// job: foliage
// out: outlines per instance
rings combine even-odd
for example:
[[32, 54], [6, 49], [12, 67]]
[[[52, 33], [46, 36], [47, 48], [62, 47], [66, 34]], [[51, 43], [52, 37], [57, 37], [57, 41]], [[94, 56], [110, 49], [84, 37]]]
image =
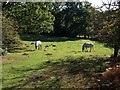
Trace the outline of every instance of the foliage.
[[2, 19], [2, 40], [3, 46], [2, 44], [3, 48], [7, 48], [6, 47], [10, 49], [11, 47], [11, 49], [15, 46], [19, 44], [20, 44], [19, 39], [18, 33], [17, 32], [18, 28], [17, 23], [12, 20], [13, 19], [7, 18], [3, 16]]
[[101, 25], [100, 27], [102, 20], [101, 14], [103, 14], [91, 6], [90, 5], [87, 9], [87, 10], [89, 13], [89, 17], [87, 17], [88, 26], [87, 27], [87, 36], [88, 34], [91, 38], [95, 38], [98, 33], [98, 32], [101, 28]]
[[[103, 27], [99, 32], [99, 33], [102, 38], [100, 38], [108, 43], [112, 44], [114, 46], [116, 43], [118, 45], [120, 42], [120, 38], [119, 34], [120, 36], [119, 23], [119, 15], [118, 17], [120, 10], [118, 11], [119, 10], [110, 12], [109, 11], [104, 13], [104, 14], [102, 15], [107, 17], [104, 17], [103, 24], [102, 22]], [[107, 16], [106, 15], [107, 13]], [[109, 14], [111, 15], [108, 15]]]
[[110, 10], [103, 12], [101, 18], [102, 16], [102, 21], [100, 27], [101, 27], [99, 31], [98, 32], [98, 36], [99, 40], [106, 42], [108, 45], [113, 47], [114, 49], [114, 57], [115, 59], [118, 55], [118, 53], [120, 46], [120, 16], [119, 18], [120, 12], [120, 8], [119, 8], [115, 10]]
[[[41, 2], [30, 2], [22, 3], [18, 2], [16, 3], [10, 2], [6, 4], [7, 3], [3, 3], [3, 14], [8, 17], [12, 17], [18, 22], [19, 28], [19, 33], [23, 32], [26, 33], [44, 34], [47, 33], [54, 33], [54, 35], [61, 36], [72, 36], [76, 37], [78, 35], [84, 35], [86, 38], [86, 35], [93, 35], [94, 31], [97, 31], [98, 27], [96, 27], [99, 23], [99, 20], [101, 19], [95, 19], [100, 16], [97, 15], [99, 12], [94, 9], [89, 2], [85, 1], [87, 2], [57, 2], [53, 3]], [[98, 23], [96, 23], [97, 21]]]
[[12, 17], [14, 19], [18, 22], [19, 28], [20, 29], [19, 33], [21, 33], [21, 31], [25, 33], [33, 33], [37, 34], [44, 33], [42, 34], [46, 33], [50, 33], [53, 32], [53, 25], [54, 17], [51, 13], [50, 11], [51, 7], [51, 3], [43, 2], [29, 2], [23, 3], [17, 2], [13, 3], [9, 2], [8, 4], [4, 4], [3, 7], [3, 14], [8, 17]]
[[[78, 35], [84, 35], [86, 34], [87, 20], [88, 13], [84, 6], [83, 7], [83, 3], [81, 2], [68, 2], [64, 3], [60, 4], [62, 3], [57, 4], [59, 3], [54, 4], [56, 5], [54, 11], [55, 9], [54, 17], [55, 15], [55, 34], [62, 36], [74, 36], [74, 37]], [[56, 9], [57, 8], [59, 9]]]

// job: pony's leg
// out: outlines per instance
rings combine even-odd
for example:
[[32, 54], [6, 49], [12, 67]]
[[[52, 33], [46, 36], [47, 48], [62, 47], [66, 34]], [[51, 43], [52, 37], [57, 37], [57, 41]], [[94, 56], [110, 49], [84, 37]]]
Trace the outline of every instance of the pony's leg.
[[36, 51], [37, 50], [37, 46], [35, 46]]
[[91, 51], [94, 51], [94, 49], [95, 48], [91, 47]]
[[37, 46], [37, 50], [39, 50], [39, 46]]
[[84, 50], [84, 46], [82, 46], [82, 53]]
[[37, 49], [36, 43], [35, 45], [35, 49]]
[[85, 52], [85, 48], [84, 46], [83, 52]]
[[90, 51], [91, 53], [91, 49], [92, 49], [90, 46]]
[[84, 46], [84, 51], [85, 53], [86, 49]]
[[38, 47], [38, 50], [40, 50], [40, 44]]

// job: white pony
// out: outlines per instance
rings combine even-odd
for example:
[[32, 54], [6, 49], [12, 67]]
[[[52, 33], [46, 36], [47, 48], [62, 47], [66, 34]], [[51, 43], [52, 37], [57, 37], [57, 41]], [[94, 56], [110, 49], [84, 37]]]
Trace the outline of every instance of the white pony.
[[42, 42], [40, 41], [36, 41], [35, 44], [35, 49], [40, 50], [38, 49], [42, 49]]
[[88, 48], [90, 48], [90, 53], [93, 48], [94, 51], [94, 45], [91, 43], [87, 43], [85, 42], [82, 47], [82, 51], [88, 51], [87, 47]]

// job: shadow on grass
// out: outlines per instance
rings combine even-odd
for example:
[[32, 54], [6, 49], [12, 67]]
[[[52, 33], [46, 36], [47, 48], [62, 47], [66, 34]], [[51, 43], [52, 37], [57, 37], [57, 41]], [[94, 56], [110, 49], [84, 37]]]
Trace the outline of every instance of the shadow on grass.
[[[21, 87], [25, 86], [23, 87], [41, 88], [83, 88], [81, 89], [91, 88], [96, 83], [96, 79], [99, 78], [99, 73], [104, 72], [109, 66], [109, 62], [105, 59], [98, 57], [93, 57], [91, 56], [90, 58], [80, 57], [74, 58], [76, 57], [66, 57], [62, 59], [55, 61], [50, 60], [45, 62], [40, 65], [39, 65], [35, 68], [21, 69], [15, 69], [19, 72], [25, 72], [32, 71], [31, 75], [26, 76], [26, 80], [22, 81], [19, 82], [21, 83], [16, 86], [13, 86], [13, 88]], [[47, 70], [42, 72], [40, 70], [44, 69], [47, 68]]]
[[26, 34], [24, 35], [20, 35], [20, 38], [25, 41], [33, 41], [42, 40], [40, 41], [49, 42], [47, 41], [52, 42], [57, 42], [70, 41], [79, 40], [79, 38], [75, 38], [65, 37], [56, 37], [50, 36], [36, 35], [30, 34]]

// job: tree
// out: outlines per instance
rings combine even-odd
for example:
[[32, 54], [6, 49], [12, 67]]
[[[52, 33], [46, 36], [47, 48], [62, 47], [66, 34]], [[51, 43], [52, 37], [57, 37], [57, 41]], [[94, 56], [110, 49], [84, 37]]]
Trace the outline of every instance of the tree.
[[[112, 8], [111, 10], [111, 6], [113, 5], [110, 0], [110, 3], [106, 4], [104, 2], [104, 5], [108, 5], [107, 11], [103, 12], [102, 17], [103, 15], [103, 19], [101, 20], [103, 20], [102, 25], [103, 27], [100, 29], [98, 34], [99, 34], [100, 37], [101, 35], [100, 40], [107, 42], [106, 43], [114, 48], [114, 58], [115, 60], [118, 55], [118, 53], [120, 46], [120, 16], [119, 18], [120, 12], [120, 7], [119, 7], [116, 9]], [[115, 3], [114, 1], [114, 6], [120, 6], [120, 3], [119, 2]]]
[[88, 39], [90, 35], [91, 38], [95, 38], [95, 37], [97, 34], [100, 28], [100, 25], [102, 21], [101, 17], [102, 19], [101, 14], [101, 12], [97, 10], [93, 7], [91, 5], [89, 2], [85, 2], [85, 8], [87, 11], [88, 13], [87, 18], [86, 22], [87, 20], [87, 25], [86, 30], [87, 28], [86, 33], [88, 35]]
[[[54, 35], [60, 36], [64, 36], [65, 32], [65, 31], [62, 30], [62, 22], [64, 21], [63, 16], [64, 14], [62, 10], [64, 9], [65, 3], [63, 2], [54, 2], [53, 5], [52, 11], [51, 11], [55, 18], [54, 23]], [[62, 31], [63, 31], [63, 32], [62, 33]]]
[[3, 14], [7, 17], [11, 17], [18, 22], [19, 27], [20, 31], [18, 32], [28, 33], [43, 34], [45, 34], [53, 32], [54, 16], [52, 15], [50, 11], [52, 3], [51, 5], [51, 3], [43, 2], [28, 2], [24, 3], [18, 2], [10, 2], [8, 3], [6, 5], [6, 2], [3, 6]]

